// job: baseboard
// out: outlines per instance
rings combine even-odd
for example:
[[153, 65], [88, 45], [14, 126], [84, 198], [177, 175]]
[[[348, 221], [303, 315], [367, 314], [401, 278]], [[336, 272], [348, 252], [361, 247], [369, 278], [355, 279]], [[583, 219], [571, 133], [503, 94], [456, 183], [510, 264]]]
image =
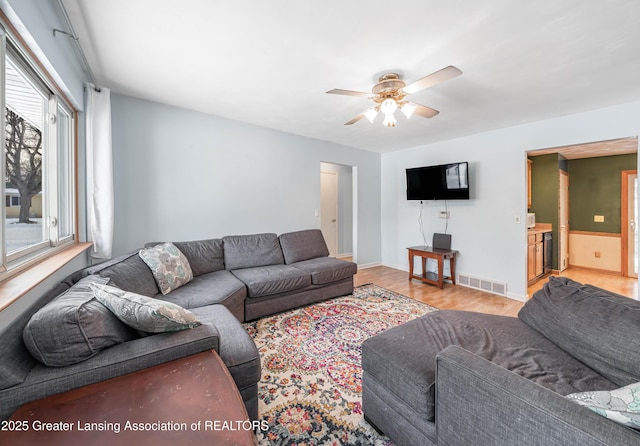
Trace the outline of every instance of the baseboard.
[[[594, 268], [585, 266], [575, 265], [571, 264], [569, 268], [576, 269], [577, 269], [585, 271], [589, 271], [602, 274], [606, 274], [614, 276], [623, 276], [622, 272], [617, 270], [610, 270]], [[562, 274], [559, 271], [558, 274]]]
[[352, 253], [339, 253], [341, 254], [337, 254], [335, 257], [339, 259], [352, 257]]
[[526, 302], [528, 299], [528, 295], [523, 295], [515, 293], [507, 292], [506, 296], [505, 297], [518, 301], [522, 302]]
[[380, 265], [402, 271], [407, 272], [409, 271], [408, 266], [403, 265], [401, 266], [395, 265], [384, 262]]
[[383, 265], [379, 262], [373, 262], [375, 263], [362, 264], [358, 264], [358, 269], [366, 269], [379, 266], [381, 266]]

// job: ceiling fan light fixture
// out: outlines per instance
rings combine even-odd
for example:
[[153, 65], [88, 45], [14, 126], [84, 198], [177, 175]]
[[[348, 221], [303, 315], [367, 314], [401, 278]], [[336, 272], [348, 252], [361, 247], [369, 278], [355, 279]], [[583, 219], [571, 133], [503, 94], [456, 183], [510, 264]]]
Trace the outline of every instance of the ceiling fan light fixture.
[[388, 127], [395, 127], [397, 121], [396, 120], [395, 116], [392, 114], [385, 114], [385, 118], [382, 124]]
[[371, 107], [366, 111], [364, 113], [365, 117], [372, 123], [377, 115], [378, 111], [376, 108], [377, 107]]
[[414, 104], [410, 103], [405, 103], [401, 106], [401, 110], [407, 118], [409, 120], [417, 108]]
[[385, 115], [383, 125], [391, 127], [395, 126], [397, 122], [394, 114], [400, 108], [408, 120], [415, 114], [424, 118], [431, 118], [437, 115], [439, 111], [416, 103], [403, 101], [405, 97], [453, 78], [461, 75], [462, 71], [453, 66], [447, 66], [420, 79], [407, 86], [397, 73], [388, 73], [381, 75], [371, 91], [372, 94], [359, 91], [336, 89], [329, 90], [325, 93], [352, 96], [365, 97], [373, 101], [376, 105], [367, 109], [344, 124], [351, 125], [366, 117], [372, 123], [379, 111]]
[[380, 110], [386, 115], [393, 115], [397, 109], [398, 108], [398, 104], [397, 103], [394, 99], [388, 98], [383, 101], [380, 106]]

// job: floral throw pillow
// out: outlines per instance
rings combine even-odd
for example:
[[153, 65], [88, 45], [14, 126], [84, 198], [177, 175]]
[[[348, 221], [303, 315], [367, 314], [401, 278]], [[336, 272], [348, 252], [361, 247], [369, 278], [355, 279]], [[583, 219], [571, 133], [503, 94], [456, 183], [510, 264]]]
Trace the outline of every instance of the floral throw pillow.
[[139, 251], [139, 255], [150, 269], [162, 294], [165, 295], [172, 291], [189, 282], [193, 279], [193, 274], [189, 263], [187, 259], [184, 255], [173, 243], [167, 242], [148, 248], [143, 249]]
[[157, 333], [177, 331], [193, 328], [202, 324], [193, 313], [175, 304], [144, 296], [99, 283], [89, 283], [96, 299], [113, 313], [121, 321], [132, 328], [149, 333]]
[[592, 391], [576, 393], [567, 395], [568, 398], [580, 405], [585, 406], [602, 416], [616, 422], [635, 429], [640, 430], [640, 383], [636, 383], [614, 390], [606, 391]]

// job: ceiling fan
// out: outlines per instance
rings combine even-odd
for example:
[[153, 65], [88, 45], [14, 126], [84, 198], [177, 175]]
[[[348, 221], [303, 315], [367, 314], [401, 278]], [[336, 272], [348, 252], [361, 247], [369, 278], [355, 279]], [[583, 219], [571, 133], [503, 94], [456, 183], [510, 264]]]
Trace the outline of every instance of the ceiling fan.
[[365, 97], [374, 101], [375, 105], [369, 108], [348, 121], [344, 125], [351, 125], [365, 117], [372, 123], [378, 112], [382, 112], [385, 116], [383, 126], [394, 127], [397, 121], [394, 115], [395, 111], [400, 109], [408, 119], [414, 114], [427, 118], [437, 115], [440, 111], [419, 104], [403, 100], [408, 96], [424, 89], [461, 75], [462, 71], [453, 66], [449, 66], [424, 77], [408, 85], [395, 73], [387, 73], [380, 76], [377, 84], [373, 86], [371, 93], [340, 89], [333, 89], [325, 92], [329, 94], [337, 94], [351, 96]]

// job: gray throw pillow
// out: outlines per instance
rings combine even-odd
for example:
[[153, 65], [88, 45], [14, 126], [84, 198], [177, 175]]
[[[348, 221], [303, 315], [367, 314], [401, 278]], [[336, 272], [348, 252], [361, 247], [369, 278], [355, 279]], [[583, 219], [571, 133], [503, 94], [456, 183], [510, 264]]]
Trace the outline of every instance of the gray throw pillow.
[[106, 284], [110, 278], [91, 275], [84, 278], [47, 304], [34, 314], [23, 329], [23, 341], [33, 357], [48, 366], [60, 367], [78, 363], [91, 357], [108, 347], [137, 338], [135, 332], [118, 320], [111, 312], [95, 299], [90, 284]]
[[173, 243], [168, 242], [140, 250], [139, 255], [142, 259], [149, 267], [162, 294], [165, 295], [172, 291], [189, 282], [193, 279], [193, 273], [188, 261], [184, 255]]
[[640, 383], [635, 383], [615, 390], [603, 391], [593, 391], [576, 393], [567, 395], [567, 398], [578, 404], [586, 407], [602, 416], [616, 422], [635, 429], [640, 429]]
[[202, 324], [193, 313], [175, 304], [144, 296], [106, 285], [93, 283], [91, 287], [96, 299], [115, 314], [117, 318], [132, 328], [145, 332], [152, 333], [170, 332], [193, 328]]

